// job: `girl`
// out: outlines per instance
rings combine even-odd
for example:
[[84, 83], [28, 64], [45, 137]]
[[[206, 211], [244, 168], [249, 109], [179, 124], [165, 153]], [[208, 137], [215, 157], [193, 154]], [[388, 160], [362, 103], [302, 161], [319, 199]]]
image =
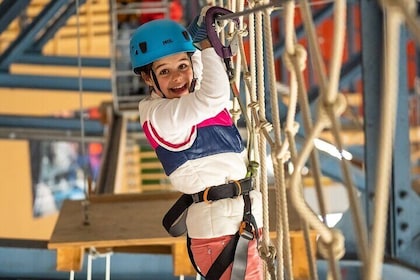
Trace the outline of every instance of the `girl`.
[[[253, 190], [251, 180], [245, 178], [247, 171], [247, 161], [242, 139], [226, 108], [230, 98], [230, 84], [222, 61], [207, 39], [197, 42], [198, 52], [190, 35], [184, 27], [174, 21], [163, 19], [149, 22], [139, 27], [133, 35], [130, 42], [130, 50], [132, 66], [135, 73], [141, 76], [150, 89], [150, 95], [139, 102], [140, 121], [146, 137], [155, 151], [175, 189], [191, 197], [194, 202], [188, 209], [186, 220], [187, 232], [191, 242], [192, 261], [199, 273], [209, 279], [231, 279], [233, 263], [226, 263], [226, 269], [215, 274], [212, 265], [243, 224], [248, 199], [252, 205], [253, 233], [258, 232], [258, 225], [262, 225], [262, 201], [260, 192]], [[257, 241], [254, 235], [248, 245], [248, 250], [244, 257], [246, 262], [246, 274], [243, 279], [262, 279], [262, 263], [257, 250]], [[234, 195], [225, 194], [229, 190], [235, 191]]]

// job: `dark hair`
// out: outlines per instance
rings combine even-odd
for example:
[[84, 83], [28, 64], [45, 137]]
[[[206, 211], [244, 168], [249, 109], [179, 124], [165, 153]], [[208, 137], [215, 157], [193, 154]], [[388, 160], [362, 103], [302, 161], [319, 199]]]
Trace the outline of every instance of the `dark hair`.
[[150, 63], [144, 66], [138, 67], [133, 69], [134, 73], [138, 74], [139, 75], [140, 75], [142, 71], [143, 72], [147, 74], [149, 74], [152, 68], [153, 63]]
[[[140, 75], [142, 71], [143, 72], [147, 74], [149, 74], [152, 69], [153, 62], [151, 63], [150, 63], [144, 66], [138, 67], [133, 69], [134, 73], [138, 74], [139, 75]], [[191, 56], [195, 53], [191, 52], [187, 52], [188, 57], [191, 59]]]

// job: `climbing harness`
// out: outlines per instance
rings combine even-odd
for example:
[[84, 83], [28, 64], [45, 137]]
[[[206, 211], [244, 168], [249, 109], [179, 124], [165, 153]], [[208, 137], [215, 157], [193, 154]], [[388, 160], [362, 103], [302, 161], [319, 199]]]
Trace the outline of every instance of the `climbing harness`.
[[231, 181], [225, 184], [209, 187], [202, 191], [194, 194], [183, 194], [167, 212], [162, 221], [164, 227], [170, 235], [175, 237], [180, 236], [187, 232], [185, 221], [188, 207], [194, 203], [210, 203], [217, 200], [242, 196], [244, 201], [244, 206], [243, 219], [238, 231], [213, 264], [206, 275], [202, 275], [195, 263], [190, 248], [190, 239], [187, 234], [187, 245], [191, 261], [197, 272], [207, 279], [219, 279], [228, 266], [233, 262], [232, 279], [243, 279], [245, 274], [248, 246], [248, 242], [256, 238], [258, 241], [258, 228], [251, 211], [251, 200], [249, 194], [254, 188], [254, 180], [251, 176], [244, 179]]

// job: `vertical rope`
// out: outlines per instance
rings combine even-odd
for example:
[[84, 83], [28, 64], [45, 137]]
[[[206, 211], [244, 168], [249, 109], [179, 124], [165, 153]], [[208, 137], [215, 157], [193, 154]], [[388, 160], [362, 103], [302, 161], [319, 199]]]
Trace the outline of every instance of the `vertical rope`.
[[[280, 151], [287, 151], [288, 143], [282, 143], [281, 134], [281, 128], [279, 108], [274, 65], [274, 60], [272, 36], [271, 23], [271, 9], [264, 9], [264, 38], [266, 63], [269, 74], [268, 75], [272, 115], [272, 119], [274, 130], [275, 145], [271, 148], [275, 150], [272, 151], [275, 177], [276, 197], [276, 201], [277, 213], [279, 213], [279, 221], [277, 221], [276, 230], [283, 233], [277, 235], [277, 240], [282, 239], [282, 244], [279, 240], [277, 251], [278, 253], [282, 248], [284, 252], [284, 260], [278, 260], [278, 267], [284, 264], [285, 270], [285, 278], [288, 279], [293, 280], [292, 263], [288, 214], [288, 205], [286, 195], [286, 187], [284, 165], [286, 154]], [[283, 244], [283, 248], [279, 247]]]
[[[327, 227], [318, 221], [315, 214], [307, 207], [301, 193], [299, 191], [298, 185], [300, 185], [299, 177], [300, 169], [306, 160], [304, 156], [305, 152], [309, 155], [312, 148], [308, 148], [306, 145], [312, 146], [313, 143], [306, 142], [301, 155], [298, 159], [295, 169], [292, 175], [292, 198], [298, 211], [303, 219], [307, 219], [311, 223], [320, 229], [322, 229], [321, 234], [322, 244], [328, 248], [324, 251], [328, 256], [329, 264], [331, 275], [334, 279], [340, 279], [336, 259], [343, 248], [344, 244], [332, 244], [339, 238], [340, 234], [336, 232], [333, 234], [328, 232]], [[319, 72], [321, 84], [321, 97], [324, 96], [324, 100], [328, 100], [328, 93], [326, 96], [326, 89], [329, 93], [337, 90], [339, 71], [336, 73], [339, 68], [336, 61], [341, 62], [342, 55], [340, 56], [340, 51], [335, 51], [331, 71], [335, 71], [332, 77], [338, 80], [332, 83], [328, 83], [320, 54], [318, 45], [315, 40], [316, 38], [310, 11], [306, 1], [302, 1], [302, 9], [304, 16], [304, 22], [308, 33], [310, 50], [312, 50], [314, 58], [314, 66]], [[329, 122], [327, 118], [327, 115], [321, 105], [319, 114], [322, 114], [315, 128], [322, 129], [317, 133], [320, 133]], [[340, 38], [340, 36], [344, 37], [343, 29], [338, 27], [334, 41], [337, 47], [342, 48], [342, 44], [344, 38]], [[344, 21], [339, 16], [344, 9], [345, 5], [336, 4], [335, 18]], [[322, 192], [320, 188], [317, 190], [320, 201], [320, 207], [324, 217], [326, 216], [326, 212], [324, 206], [322, 205], [323, 201]], [[314, 137], [318, 137], [318, 134], [313, 135], [314, 129], [310, 133]], [[335, 254], [333, 250], [338, 250], [340, 252]], [[334, 249], [333, 246], [338, 246]], [[337, 46], [340, 42], [341, 45]], [[303, 162], [298, 160], [304, 160]]]
[[[236, 60], [234, 62], [235, 66], [234, 67], [236, 70], [234, 74], [235, 84], [236, 82], [236, 88], [240, 89], [240, 79], [241, 71], [237, 71], [242, 68], [239, 67], [242, 63], [242, 59], [243, 59], [241, 54], [240, 54], [236, 56]], [[237, 0], [238, 1], [233, 1], [231, 10], [234, 12], [243, 10], [243, 1]], [[233, 100], [232, 108], [233, 112], [235, 112], [234, 116], [239, 116], [239, 113], [235, 113], [240, 111], [240, 106], [238, 101], [235, 97]], [[241, 31], [243, 27], [243, 19], [241, 16], [239, 19], [239, 25], [238, 27]], [[234, 33], [234, 25], [232, 24], [231, 23], [229, 33], [232, 34]], [[237, 120], [235, 120], [235, 123], [237, 123]], [[242, 2], [240, 3], [235, 3], [237, 2]], [[240, 39], [238, 38], [238, 40], [242, 40]], [[245, 111], [244, 114], [246, 113]]]
[[84, 116], [83, 107], [84, 109], [83, 100], [83, 91], [82, 68], [82, 63], [80, 41], [80, 12], [79, 7], [80, 3], [79, 0], [76, 0], [76, 16], [77, 44], [78, 78], [79, 95], [80, 113], [81, 139], [80, 143], [81, 147], [82, 162], [83, 178], [83, 187], [85, 195], [85, 200], [82, 201], [83, 213], [84, 220], [83, 223], [85, 226], [90, 224], [88, 212], [89, 200], [89, 191], [87, 183], [86, 168], [85, 160], [86, 156], [85, 145], [85, 135]]
[[[258, 99], [258, 106], [259, 110], [258, 115], [260, 120], [265, 120], [265, 95], [264, 72], [263, 47], [262, 18], [262, 14], [260, 11], [255, 13], [255, 35], [256, 39], [255, 44], [255, 49], [257, 65], [256, 80], [256, 87]], [[269, 249], [270, 236], [269, 235], [269, 209], [267, 172], [266, 159], [266, 141], [264, 137], [259, 137], [258, 145], [260, 165], [260, 188], [263, 200], [263, 219], [262, 248], [264, 252], [268, 253]], [[270, 276], [266, 270], [266, 279], [270, 279]], [[255, 1], [255, 4], [262, 4], [262, 1]]]
[[[306, 67], [306, 61], [307, 55], [305, 49], [301, 46], [296, 44], [294, 28], [295, 2], [290, 1], [285, 4], [285, 15], [284, 19], [285, 23], [285, 50], [284, 61], [290, 73], [290, 87], [288, 109], [287, 113], [285, 129], [286, 136], [289, 143], [289, 149], [293, 164], [296, 160], [297, 156], [297, 150], [295, 140], [294, 138], [298, 130], [297, 124], [295, 122], [295, 117], [298, 93], [301, 92], [301, 96], [306, 95], [306, 91], [304, 88], [303, 75], [303, 71]], [[318, 279], [315, 256], [313, 252], [312, 243], [309, 230], [309, 225], [304, 219], [300, 219], [304, 237], [306, 254], [308, 262], [310, 279], [314, 280]], [[300, 188], [303, 193], [303, 187], [301, 184]], [[317, 173], [315, 170], [314, 174], [319, 174], [319, 168]]]
[[[306, 0], [300, 0], [300, 7], [305, 29], [309, 35], [308, 36], [308, 41], [309, 49], [311, 53], [315, 52], [317, 54], [313, 60], [314, 67], [315, 71], [319, 73], [321, 82], [321, 87], [320, 91], [322, 92], [324, 82], [323, 82], [322, 78], [325, 71], [323, 64], [321, 60], [319, 48], [315, 43], [317, 39], [314, 29], [315, 29], [312, 19], [311, 12], [308, 4]], [[311, 165], [314, 172], [315, 185], [318, 204], [320, 211], [321, 216], [325, 224], [326, 222], [326, 211], [325, 200], [323, 194], [321, 183], [321, 171], [318, 154], [317, 150], [313, 150], [311, 157]], [[306, 91], [301, 90], [299, 96], [299, 103], [301, 107], [302, 111], [303, 121], [305, 133], [309, 133], [312, 128], [312, 123], [309, 103], [307, 99], [307, 95]], [[303, 85], [303, 78], [300, 84]]]
[[340, 76], [340, 70], [341, 68], [344, 49], [345, 34], [346, 18], [346, 0], [335, 0], [334, 5], [334, 29], [332, 50], [328, 79], [328, 88], [324, 96], [324, 101], [328, 104], [335, 102], [338, 94], [338, 88]]
[[[249, 65], [250, 63], [249, 74], [250, 85], [249, 92], [250, 90], [249, 98], [247, 95], [247, 104], [257, 104], [256, 79], [256, 38], [255, 30], [256, 26], [255, 22], [255, 14], [250, 14], [248, 19], [249, 29], [249, 44], [250, 52]], [[254, 138], [250, 140], [253, 141], [254, 145], [258, 145], [259, 141], [259, 131], [254, 131], [257, 132], [249, 136]], [[261, 186], [261, 174], [262, 173], [258, 172], [256, 178], [256, 182], [257, 190], [261, 189], [260, 184]], [[256, 148], [254, 152], [254, 157], [257, 162], [260, 162], [260, 156], [259, 152]], [[253, 1], [249, 1], [249, 4], [252, 8], [253, 4]], [[249, 115], [251, 115], [251, 108], [249, 107]], [[252, 119], [255, 120], [255, 118]]]
[[375, 211], [373, 221], [374, 221], [369, 260], [366, 275], [364, 279], [376, 280], [381, 278], [381, 264], [383, 260], [384, 252], [389, 196], [389, 181], [391, 172], [392, 150], [392, 145], [394, 137], [398, 87], [398, 62], [400, 35], [400, 31], [402, 20], [400, 12], [393, 5], [384, 5], [385, 22], [384, 55], [384, 70], [382, 79], [383, 85], [383, 96], [381, 108], [381, 119], [379, 137], [377, 167], [375, 193]]

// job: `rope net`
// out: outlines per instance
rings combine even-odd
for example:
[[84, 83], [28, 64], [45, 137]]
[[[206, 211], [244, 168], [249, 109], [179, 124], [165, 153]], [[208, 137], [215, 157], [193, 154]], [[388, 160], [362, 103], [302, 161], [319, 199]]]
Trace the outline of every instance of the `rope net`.
[[[304, 238], [310, 279], [318, 279], [315, 249], [328, 263], [328, 279], [341, 279], [339, 261], [345, 254], [345, 238], [341, 231], [327, 225], [328, 212], [319, 151], [315, 146], [324, 131], [330, 131], [333, 146], [338, 153], [339, 162], [356, 238], [359, 258], [362, 263], [364, 279], [379, 279], [384, 250], [388, 196], [387, 188], [378, 188], [388, 183], [390, 171], [391, 152], [384, 152], [378, 159], [380, 163], [377, 176], [377, 193], [372, 244], [369, 244], [366, 224], [351, 173], [351, 164], [345, 155], [340, 118], [347, 108], [345, 96], [339, 91], [339, 80], [345, 44], [347, 5], [345, 0], [328, 2], [333, 6], [333, 34], [331, 38], [331, 52], [327, 66], [322, 56], [311, 6], [321, 2], [304, 0], [292, 1], [237, 1], [228, 1], [224, 7], [232, 11], [233, 15], [221, 16], [218, 20], [219, 24], [235, 16], [241, 21], [238, 27], [221, 32], [220, 38], [228, 44], [234, 42], [238, 49], [235, 59], [234, 85], [242, 91], [233, 101], [232, 113], [235, 123], [239, 122], [241, 113], [245, 120], [248, 133], [248, 150], [250, 161], [258, 163], [257, 184], [263, 196], [263, 235], [259, 246], [261, 258], [265, 261], [265, 279], [294, 279], [289, 224], [289, 205], [297, 212], [301, 231]], [[398, 30], [403, 20], [403, 15], [412, 14], [405, 10], [408, 5], [392, 4], [390, 0], [382, 2], [386, 17], [386, 38], [384, 48], [386, 52], [384, 87], [386, 99], [381, 109], [383, 113], [381, 129], [381, 151], [391, 151], [396, 102], [397, 68], [398, 49]], [[279, 90], [278, 67], [273, 48], [273, 36], [277, 32], [284, 33], [284, 50], [280, 62], [288, 70], [288, 85]], [[319, 210], [315, 210], [305, 200], [303, 182], [304, 171], [309, 165]], [[306, 71], [313, 71], [319, 86], [319, 95], [315, 107], [309, 100]], [[299, 15], [305, 30], [307, 46], [297, 41], [295, 21]], [[281, 14], [284, 30], [272, 30], [273, 13]], [[287, 101], [287, 113], [281, 112], [280, 91], [286, 91]], [[269, 188], [274, 188], [275, 209], [269, 209]], [[317, 248], [311, 248], [310, 231], [315, 231], [318, 237]], [[275, 228], [270, 228], [269, 218], [275, 212], [276, 218]], [[268, 174], [271, 167], [274, 177], [273, 182], [269, 184], [270, 179]], [[223, 6], [223, 1], [213, 1], [210, 5]], [[276, 238], [270, 237], [270, 232], [276, 232]], [[300, 122], [296, 119], [299, 108]], [[304, 138], [298, 134], [304, 130]], [[371, 256], [368, 261], [368, 249]], [[246, 106], [240, 104], [245, 101]]]

